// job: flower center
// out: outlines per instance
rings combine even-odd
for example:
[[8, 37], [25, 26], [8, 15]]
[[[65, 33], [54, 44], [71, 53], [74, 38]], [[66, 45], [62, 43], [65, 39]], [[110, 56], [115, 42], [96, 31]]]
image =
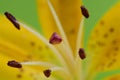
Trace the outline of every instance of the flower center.
[[[57, 25], [60, 32], [60, 35], [58, 35], [55, 31], [51, 36], [49, 41], [44, 38], [43, 36], [27, 26], [22, 23], [21, 23], [17, 21], [16, 21], [15, 17], [10, 14], [11, 13], [6, 12], [5, 15], [13, 24], [19, 31], [20, 29], [20, 25], [21, 25], [28, 30], [28, 31], [33, 33], [34, 34], [48, 46], [54, 53], [58, 58], [62, 64], [62, 66], [60, 66], [54, 65], [46, 62], [38, 61], [40, 62], [34, 61], [22, 62], [18, 62], [14, 60], [10, 61], [8, 61], [7, 65], [11, 67], [18, 68], [25, 68], [22, 66], [29, 66], [33, 65], [49, 67], [49, 68], [44, 70], [43, 73], [47, 78], [50, 77], [53, 71], [63, 71], [61, 72], [65, 74], [63, 76], [67, 75], [67, 76], [71, 78], [71, 80], [79, 80], [80, 78], [80, 71], [81, 67], [79, 66], [82, 64], [79, 64], [79, 58], [84, 59], [86, 58], [85, 52], [83, 48], [79, 48], [82, 46], [78, 45], [81, 43], [83, 27], [84, 18], [82, 16], [82, 21], [80, 23], [80, 27], [78, 33], [78, 37], [76, 43], [76, 53], [74, 58], [73, 53], [73, 52], [69, 44], [66, 36], [59, 19], [50, 1], [48, 0], [48, 6], [50, 7], [51, 13], [52, 13]], [[85, 7], [81, 6], [81, 10], [84, 17], [85, 16], [87, 19], [89, 16], [87, 9]]]

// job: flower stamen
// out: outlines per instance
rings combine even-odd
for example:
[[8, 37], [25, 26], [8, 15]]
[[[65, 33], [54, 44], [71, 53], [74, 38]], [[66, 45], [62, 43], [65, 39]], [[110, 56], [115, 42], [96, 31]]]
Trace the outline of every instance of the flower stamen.
[[11, 13], [7, 12], [4, 13], [8, 20], [10, 20], [15, 27], [19, 30], [20, 30], [20, 26], [16, 19]]
[[49, 69], [43, 71], [44, 74], [47, 78], [50, 77], [51, 73], [51, 70]]
[[87, 9], [83, 6], [79, 7], [81, 8], [82, 15], [86, 18], [89, 18], [89, 14]]
[[[53, 71], [61, 71], [64, 72], [64, 75], [69, 76], [70, 77], [70, 75], [69, 72], [64, 68], [63, 67], [60, 67], [46, 62], [42, 62], [42, 61], [37, 62], [37, 61], [35, 62], [35, 61], [31, 61], [31, 62], [17, 62], [13, 60], [12, 61], [8, 61], [8, 66], [10, 66], [10, 67], [14, 67], [14, 68], [22, 68], [22, 66], [40, 66], [40, 67], [48, 68], [48, 69], [46, 69], [43, 72], [46, 77], [50, 77], [52, 71], [53, 72]], [[20, 67], [21, 66], [21, 67]]]
[[80, 48], [78, 54], [79, 52], [79, 56], [81, 59], [85, 59], [86, 57], [86, 56], [85, 52], [83, 48]]
[[72, 54], [72, 50], [69, 44], [66, 36], [61, 23], [56, 13], [54, 8], [51, 3], [50, 0], [48, 0], [48, 5], [50, 9], [52, 14], [53, 14], [53, 18], [54, 18], [58, 28], [59, 32], [60, 30], [61, 37], [62, 35], [63, 40], [67, 46], [67, 48], [68, 48], [70, 52], [69, 55], [70, 55], [74, 56]]
[[62, 42], [62, 38], [55, 32], [54, 32], [51, 37], [49, 41], [49, 43], [54, 44], [58, 44]]
[[8, 61], [7, 65], [11, 67], [18, 68], [22, 68], [22, 64], [14, 60], [10, 60], [12, 61]]
[[53, 71], [61, 70], [62, 72], [62, 70], [67, 72], [67, 70], [65, 68], [57, 66], [56, 65], [45, 62], [39, 61], [32, 61], [30, 62], [20, 62], [21, 65], [26, 66], [39, 66], [48, 68], [48, 66], [50, 70]]

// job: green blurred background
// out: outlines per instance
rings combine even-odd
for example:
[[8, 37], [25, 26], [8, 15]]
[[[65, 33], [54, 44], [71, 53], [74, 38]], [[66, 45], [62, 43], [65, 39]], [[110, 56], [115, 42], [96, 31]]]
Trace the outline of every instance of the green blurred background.
[[41, 30], [40, 27], [38, 20], [37, 14], [38, 16], [37, 9], [36, 0], [0, 0], [0, 13], [3, 14], [5, 14], [3, 13], [7, 11], [13, 14], [16, 18], [26, 23], [27, 24], [28, 24], [34, 27], [35, 29], [36, 27], [36, 30], [40, 31]]

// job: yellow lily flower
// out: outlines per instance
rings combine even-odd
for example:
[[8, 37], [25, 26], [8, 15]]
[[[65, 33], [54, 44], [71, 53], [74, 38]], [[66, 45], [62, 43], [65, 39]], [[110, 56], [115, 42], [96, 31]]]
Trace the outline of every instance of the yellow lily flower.
[[[0, 57], [1, 55], [0, 62], [1, 66], [0, 69], [1, 73], [0, 78], [2, 80], [6, 80], [10, 79], [15, 80], [66, 80], [119, 80], [119, 72], [120, 74], [119, 65], [119, 45], [118, 47], [119, 41], [119, 30], [120, 8], [119, 10], [120, 5], [120, 1], [112, 7], [100, 20], [96, 25], [91, 33], [90, 37], [88, 41], [88, 46], [86, 50], [86, 56], [83, 47], [83, 32], [84, 16], [83, 15], [87, 15], [87, 16], [84, 17], [89, 17], [88, 16], [86, 8], [82, 7], [82, 2], [79, 0], [72, 1], [66, 0], [67, 1], [49, 0], [37, 0], [39, 17], [40, 22], [43, 30], [44, 36], [32, 28], [21, 21], [15, 19], [10, 13], [6, 12], [5, 15], [0, 15]], [[82, 62], [87, 64], [84, 64], [85, 68], [83, 69]], [[81, 8], [83, 10], [80, 10], [80, 6]], [[83, 60], [80, 59], [85, 59]]]

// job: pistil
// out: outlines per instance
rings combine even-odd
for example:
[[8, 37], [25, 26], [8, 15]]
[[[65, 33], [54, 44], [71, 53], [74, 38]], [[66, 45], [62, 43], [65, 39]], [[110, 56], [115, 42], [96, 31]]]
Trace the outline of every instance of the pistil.
[[49, 43], [52, 44], [58, 44], [62, 42], [62, 39], [55, 31], [50, 38]]

